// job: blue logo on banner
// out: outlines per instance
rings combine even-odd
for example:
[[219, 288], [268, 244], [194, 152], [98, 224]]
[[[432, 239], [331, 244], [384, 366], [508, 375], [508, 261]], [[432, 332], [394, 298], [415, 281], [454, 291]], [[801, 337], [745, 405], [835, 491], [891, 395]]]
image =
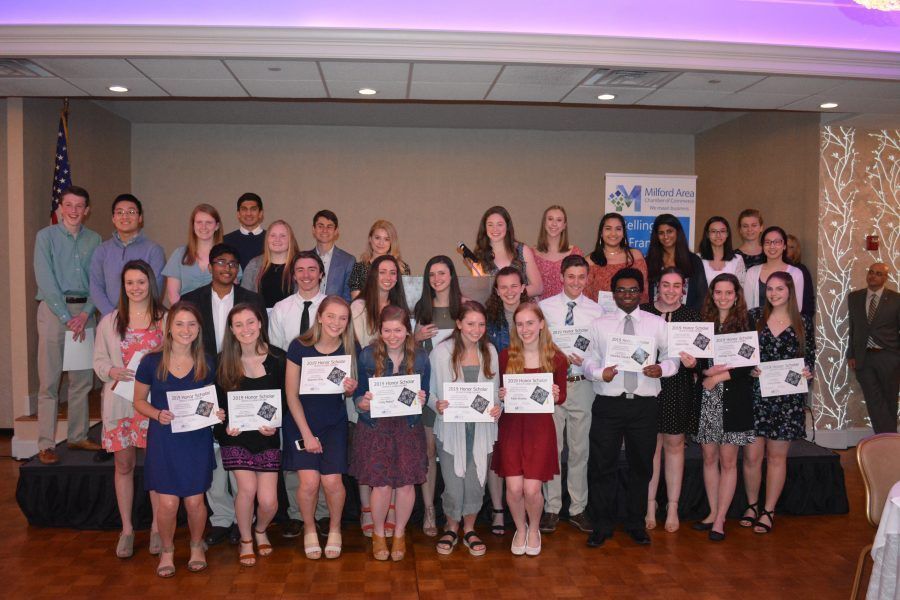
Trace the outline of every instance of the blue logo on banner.
[[626, 207], [631, 208], [636, 212], [641, 212], [641, 199], [642, 189], [640, 185], [634, 186], [630, 192], [626, 190], [625, 185], [618, 185], [615, 192], [609, 195], [608, 199], [611, 204], [615, 207], [616, 211], [620, 212]]

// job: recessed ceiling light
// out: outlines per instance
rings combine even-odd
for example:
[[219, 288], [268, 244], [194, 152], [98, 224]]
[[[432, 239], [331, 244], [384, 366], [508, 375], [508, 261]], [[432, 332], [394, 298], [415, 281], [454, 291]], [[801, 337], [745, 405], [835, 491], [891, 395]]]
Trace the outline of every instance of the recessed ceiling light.
[[127, 87], [122, 86], [118, 85], [108, 86], [108, 90], [112, 92], [119, 93], [126, 93], [129, 91]]
[[605, 94], [601, 94], [597, 96], [598, 100], [607, 101], [615, 99], [617, 97], [613, 94], [609, 94], [607, 93]]
[[369, 88], [363, 88], [358, 90], [359, 95], [373, 95], [377, 94], [377, 91], [373, 89]]
[[838, 107], [838, 103], [834, 102], [828, 102], [820, 104], [820, 108], [825, 109], [830, 109]]

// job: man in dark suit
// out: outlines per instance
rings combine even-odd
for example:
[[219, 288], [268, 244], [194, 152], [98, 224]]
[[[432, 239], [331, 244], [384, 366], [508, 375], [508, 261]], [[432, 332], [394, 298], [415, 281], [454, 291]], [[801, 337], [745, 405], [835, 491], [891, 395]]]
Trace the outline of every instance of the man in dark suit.
[[897, 432], [898, 397], [900, 390], [900, 318], [900, 294], [885, 287], [890, 270], [886, 264], [878, 262], [869, 267], [866, 278], [867, 289], [853, 291], [848, 296], [849, 332], [850, 339], [847, 352], [848, 366], [856, 371], [857, 379], [862, 389], [870, 419], [875, 433]]
[[[220, 351], [227, 326], [227, 316], [233, 307], [241, 303], [248, 303], [257, 306], [263, 318], [263, 331], [267, 330], [267, 315], [264, 301], [260, 295], [235, 285], [240, 263], [240, 255], [237, 249], [227, 244], [216, 244], [209, 252], [209, 267], [212, 277], [212, 282], [182, 296], [180, 300], [190, 302], [197, 306], [202, 318], [202, 335], [205, 351], [214, 356]], [[232, 544], [236, 544], [240, 538], [238, 530], [234, 522], [234, 495], [237, 485], [233, 475], [224, 471], [219, 446], [215, 444], [215, 453], [217, 466], [213, 473], [213, 480], [206, 496], [213, 513], [210, 518], [211, 527], [205, 538], [207, 545], [220, 544], [227, 536]]]
[[242, 268], [246, 268], [248, 262], [263, 252], [266, 233], [262, 226], [264, 216], [262, 198], [258, 195], [250, 191], [241, 195], [237, 202], [237, 216], [239, 223], [239, 228], [224, 235], [224, 242], [238, 250], [241, 257], [239, 261]]
[[319, 210], [313, 217], [313, 235], [317, 242], [314, 250], [322, 260], [325, 267], [325, 281], [322, 292], [328, 295], [338, 295], [350, 303], [351, 299], [349, 284], [350, 274], [355, 264], [354, 256], [336, 247], [335, 243], [339, 237], [338, 218], [331, 210]]

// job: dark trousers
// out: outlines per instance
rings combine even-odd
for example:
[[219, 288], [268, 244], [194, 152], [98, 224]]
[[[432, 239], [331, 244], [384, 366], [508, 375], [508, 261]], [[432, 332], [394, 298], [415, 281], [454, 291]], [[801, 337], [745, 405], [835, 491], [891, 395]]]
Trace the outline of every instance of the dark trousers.
[[648, 497], [648, 485], [652, 475], [652, 461], [656, 446], [657, 430], [657, 399], [653, 397], [636, 396], [632, 398], [603, 396], [597, 395], [593, 404], [588, 469], [589, 502], [588, 509], [596, 530], [607, 532], [613, 531], [617, 510], [617, 466], [623, 439], [629, 471], [627, 486], [625, 529], [643, 529]]
[[898, 399], [898, 391], [900, 391], [900, 360], [895, 353], [884, 351], [867, 351], [863, 367], [856, 370], [856, 376], [862, 390], [871, 422], [875, 433], [897, 433]]

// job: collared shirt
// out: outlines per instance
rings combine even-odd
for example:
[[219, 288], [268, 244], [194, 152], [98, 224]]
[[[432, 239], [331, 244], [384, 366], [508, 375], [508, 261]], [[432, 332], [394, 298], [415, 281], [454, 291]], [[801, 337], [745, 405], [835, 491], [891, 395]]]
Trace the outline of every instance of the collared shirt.
[[868, 315], [869, 307], [873, 296], [877, 297], [876, 306], [876, 311], [878, 304], [880, 304], [884, 289], [884, 286], [876, 291], [867, 288], [865, 310], [867, 317]]
[[157, 281], [157, 289], [160, 295], [164, 293], [162, 272], [166, 262], [164, 251], [161, 246], [145, 237], [140, 231], [125, 244], [115, 231], [112, 237], [99, 245], [92, 256], [90, 267], [90, 298], [102, 315], [110, 313], [117, 307], [120, 293], [122, 268], [129, 261], [139, 259], [146, 261], [152, 268]]
[[[565, 320], [569, 310], [568, 303], [574, 301], [573, 314], [574, 325], [578, 327], [589, 327], [594, 320], [604, 315], [603, 309], [595, 302], [582, 295], [575, 299], [568, 297], [565, 292], [561, 293], [542, 300], [539, 305], [544, 314], [546, 320], [552, 327], [560, 327], [565, 326]], [[572, 375], [580, 375], [583, 371], [582, 367], [571, 364], [570, 369]]]
[[328, 252], [324, 254], [318, 251], [318, 246], [316, 246], [315, 251], [322, 260], [324, 268], [324, 275], [321, 282], [320, 289], [321, 293], [326, 293], [326, 289], [331, 260], [334, 254], [334, 245], [333, 243]]
[[[586, 379], [593, 381], [593, 389], [596, 394], [606, 396], [618, 396], [624, 393], [624, 373], [619, 371], [610, 383], [603, 382], [602, 376], [605, 361], [604, 357], [607, 347], [607, 335], [623, 334], [627, 314], [618, 307], [615, 312], [609, 313], [593, 321], [590, 332], [591, 343], [582, 365]], [[654, 338], [659, 357], [667, 357], [667, 329], [665, 320], [657, 316], [636, 308], [631, 314], [634, 328], [634, 335]], [[657, 396], [661, 390], [660, 380], [637, 373], [638, 385], [633, 394], [641, 396]], [[659, 359], [663, 377], [673, 376], [678, 370], [679, 357]]]
[[305, 299], [297, 293], [275, 304], [269, 316], [269, 335], [270, 343], [286, 351], [293, 340], [302, 334], [300, 327], [305, 302], [310, 300], [312, 303], [309, 308], [309, 322], [312, 327], [319, 306], [326, 297], [324, 293], [319, 292], [316, 296], [310, 299]]
[[[76, 235], [72, 235], [61, 223], [43, 228], [38, 233], [35, 240], [34, 269], [38, 290], [36, 299], [45, 301], [53, 312], [64, 323], [72, 318], [65, 301], [67, 297], [88, 297], [90, 290], [89, 276], [91, 261], [94, 252], [101, 242], [101, 236], [93, 231], [82, 226]], [[81, 310], [89, 315], [96, 308], [89, 298]]]
[[221, 299], [214, 289], [210, 290], [212, 302], [212, 314], [216, 343], [216, 349], [217, 353], [221, 351], [222, 345], [227, 324], [227, 317], [234, 305], [234, 296], [235, 298], [234, 286], [232, 286], [228, 294]]
[[256, 236], [261, 234], [263, 232], [263, 228], [260, 224], [252, 231], [247, 229], [241, 225], [239, 228], [240, 232], [244, 235], [252, 235]]

